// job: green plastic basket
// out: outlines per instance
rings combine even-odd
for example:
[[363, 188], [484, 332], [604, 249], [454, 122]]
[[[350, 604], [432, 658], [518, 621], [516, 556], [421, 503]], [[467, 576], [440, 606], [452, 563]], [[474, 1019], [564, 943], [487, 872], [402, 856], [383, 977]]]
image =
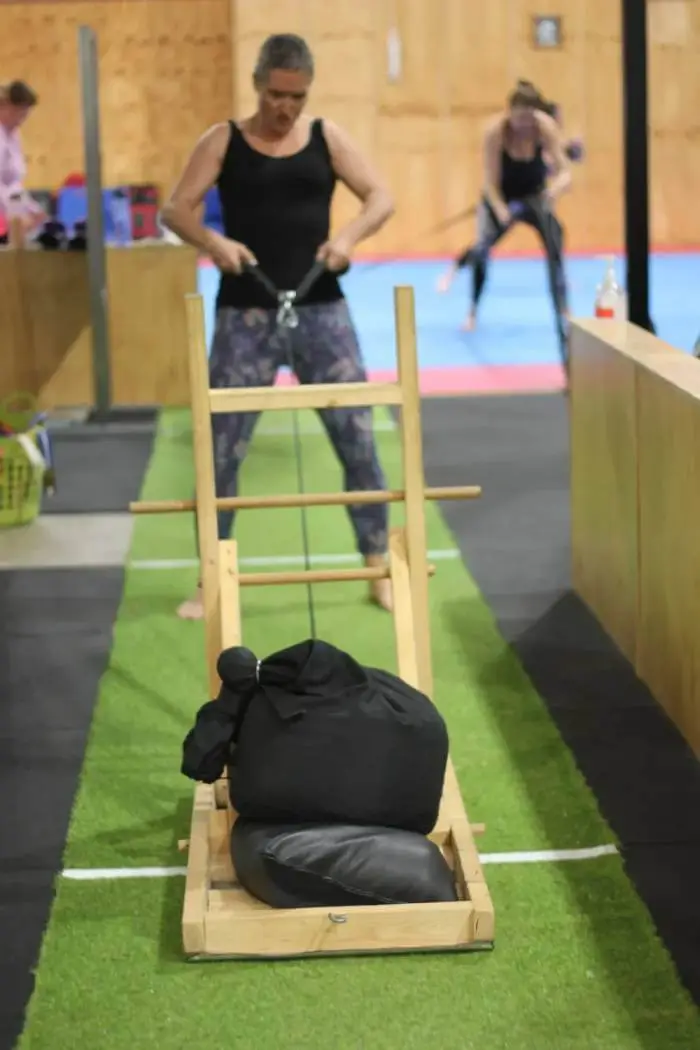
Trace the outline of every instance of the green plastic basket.
[[41, 506], [45, 469], [38, 464], [34, 463], [18, 438], [18, 434], [25, 434], [38, 447], [38, 434], [44, 428], [40, 425], [29, 428], [29, 424], [36, 415], [37, 409], [36, 399], [32, 395], [17, 394], [0, 403], [0, 422], [12, 428], [15, 435], [0, 435], [0, 529], [31, 523], [38, 516]]

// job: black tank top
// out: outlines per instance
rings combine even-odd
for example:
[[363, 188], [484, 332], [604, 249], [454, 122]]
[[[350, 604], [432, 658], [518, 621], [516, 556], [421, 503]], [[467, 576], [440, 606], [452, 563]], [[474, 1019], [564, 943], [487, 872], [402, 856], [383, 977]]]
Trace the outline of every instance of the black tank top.
[[504, 146], [501, 152], [501, 194], [506, 202], [521, 200], [529, 196], [534, 196], [542, 192], [546, 186], [547, 169], [543, 156], [543, 146], [538, 142], [534, 157], [528, 160], [516, 159], [512, 157]]
[[[289, 157], [269, 157], [249, 145], [233, 120], [230, 138], [217, 184], [221, 202], [225, 236], [248, 246], [257, 258], [260, 268], [280, 290], [296, 289], [314, 263], [317, 250], [329, 237], [331, 204], [336, 182], [329, 150], [325, 139], [321, 119], [312, 123], [309, 142], [304, 148]], [[216, 307], [226, 306], [244, 309], [255, 307], [275, 307], [270, 297], [251, 275], [222, 273]], [[329, 273], [321, 276], [303, 302], [332, 302], [343, 297], [337, 277]]]

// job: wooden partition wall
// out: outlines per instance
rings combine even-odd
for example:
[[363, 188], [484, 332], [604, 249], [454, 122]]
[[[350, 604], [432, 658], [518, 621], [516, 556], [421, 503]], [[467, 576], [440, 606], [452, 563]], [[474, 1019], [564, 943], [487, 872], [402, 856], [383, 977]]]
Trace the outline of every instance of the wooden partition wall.
[[[93, 405], [92, 338], [89, 311], [87, 259], [86, 253], [0, 249], [0, 400], [19, 391], [35, 394], [43, 408]], [[188, 356], [185, 317], [185, 295], [197, 291], [197, 256], [191, 248], [169, 245], [145, 245], [133, 248], [114, 248], [107, 251], [107, 269], [112, 400], [115, 404], [148, 405], [185, 405], [189, 403]]]
[[[559, 0], [550, 6], [531, 0], [353, 0], [4, 0], [0, 4], [0, 80], [21, 76], [37, 86], [42, 102], [25, 128], [30, 186], [55, 187], [84, 164], [77, 59], [77, 29], [86, 22], [97, 32], [100, 54], [104, 178], [107, 183], [153, 181], [168, 190], [198, 136], [212, 123], [249, 112], [254, 103], [251, 78], [256, 51], [267, 33], [297, 31], [310, 40], [318, 70], [309, 109], [343, 123], [386, 173], [397, 200], [396, 218], [365, 247], [372, 252], [456, 252], [474, 233], [469, 221], [434, 233], [434, 229], [476, 201], [483, 177], [479, 143], [486, 120], [501, 107], [518, 76], [530, 78], [563, 106], [567, 131], [586, 139], [587, 161], [575, 169], [575, 190], [561, 205], [570, 251], [622, 244], [622, 125], [620, 0]], [[700, 211], [688, 206], [688, 189], [700, 167], [700, 62], [700, 4], [695, 0], [649, 0], [652, 233], [656, 244], [700, 244]], [[531, 18], [540, 13], [560, 15], [564, 37], [562, 50], [539, 50], [533, 46]], [[390, 81], [387, 40], [391, 28], [397, 29], [402, 47], [400, 76]], [[508, 248], [533, 247], [534, 234], [522, 229], [508, 239]], [[340, 193], [335, 217], [339, 222], [349, 214], [349, 197]]]
[[571, 398], [571, 494], [573, 585], [695, 750], [700, 756], [700, 544], [697, 537], [700, 512], [700, 362], [632, 325], [592, 320], [573, 325]]

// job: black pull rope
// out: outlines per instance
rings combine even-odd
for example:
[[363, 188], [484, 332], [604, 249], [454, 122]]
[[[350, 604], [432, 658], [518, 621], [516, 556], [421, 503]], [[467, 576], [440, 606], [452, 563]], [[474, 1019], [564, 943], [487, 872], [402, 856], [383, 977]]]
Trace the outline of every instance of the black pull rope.
[[[325, 263], [319, 261], [313, 265], [296, 290], [290, 291], [280, 291], [257, 265], [249, 265], [245, 268], [266, 290], [278, 305], [276, 319], [277, 327], [283, 331], [288, 367], [294, 372], [292, 337], [293, 330], [299, 325], [295, 307], [296, 303], [307, 295], [314, 284], [326, 270]], [[292, 416], [298, 492], [302, 496], [306, 493], [301, 436], [298, 409], [293, 409]], [[307, 509], [303, 504], [300, 508], [304, 566], [307, 573], [311, 568], [310, 543], [308, 525]], [[311, 582], [307, 580], [306, 585], [310, 636], [313, 640], [317, 639], [315, 608]]]
[[[297, 471], [297, 481], [298, 491], [302, 496], [305, 492], [305, 485], [301, 436], [297, 408], [292, 411], [293, 433]], [[310, 551], [310, 543], [308, 525], [307, 508], [302, 505], [300, 509], [301, 515], [301, 528], [305, 570], [309, 572], [311, 568]], [[312, 640], [317, 640], [315, 609], [313, 593], [311, 582], [307, 580], [306, 584], [307, 602], [310, 636]], [[292, 361], [291, 344], [291, 332], [287, 336], [287, 344], [290, 352], [288, 358]]]

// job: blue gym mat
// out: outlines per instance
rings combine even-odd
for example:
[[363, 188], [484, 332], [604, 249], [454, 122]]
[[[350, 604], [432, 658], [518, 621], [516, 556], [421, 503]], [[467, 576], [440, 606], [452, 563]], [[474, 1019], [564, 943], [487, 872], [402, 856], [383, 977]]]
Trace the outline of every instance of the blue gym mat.
[[[469, 367], [558, 364], [559, 359], [544, 261], [530, 258], [493, 258], [480, 312], [478, 329], [470, 334], [459, 331], [467, 310], [469, 273], [459, 274], [448, 294], [439, 294], [434, 286], [448, 263], [444, 260], [416, 261], [400, 260], [383, 263], [356, 263], [342, 282], [358, 329], [368, 370], [392, 369], [395, 364], [393, 309], [393, 286], [407, 283], [415, 288], [420, 364], [424, 368], [465, 368]], [[654, 254], [650, 264], [651, 312], [658, 336], [681, 350], [691, 351], [700, 332], [700, 307], [696, 298], [700, 280], [700, 254]], [[597, 283], [602, 279], [605, 265], [601, 256], [569, 258], [566, 263], [572, 316], [592, 316]], [[200, 289], [206, 304], [208, 342], [211, 338], [218, 273], [211, 265], [200, 269]], [[624, 278], [624, 261], [616, 258], [618, 276]]]

